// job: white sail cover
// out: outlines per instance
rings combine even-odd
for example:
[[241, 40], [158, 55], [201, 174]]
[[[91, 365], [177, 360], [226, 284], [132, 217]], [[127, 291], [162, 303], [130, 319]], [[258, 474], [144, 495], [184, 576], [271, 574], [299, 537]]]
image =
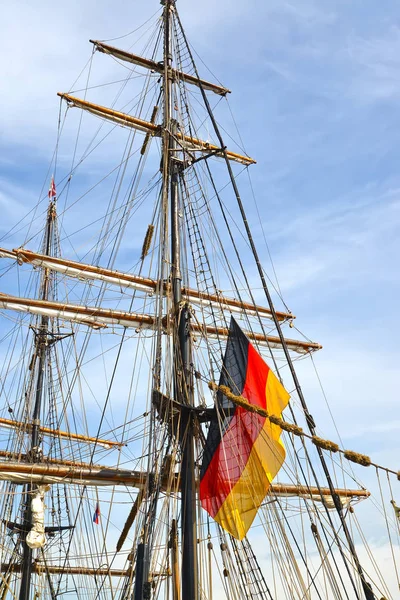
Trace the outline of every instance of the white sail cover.
[[36, 492], [31, 501], [32, 529], [27, 533], [26, 542], [29, 547], [33, 549], [43, 548], [46, 540], [45, 535], [45, 531], [44, 520], [45, 512], [44, 495], [46, 490], [47, 492], [50, 486], [39, 486], [36, 491]]

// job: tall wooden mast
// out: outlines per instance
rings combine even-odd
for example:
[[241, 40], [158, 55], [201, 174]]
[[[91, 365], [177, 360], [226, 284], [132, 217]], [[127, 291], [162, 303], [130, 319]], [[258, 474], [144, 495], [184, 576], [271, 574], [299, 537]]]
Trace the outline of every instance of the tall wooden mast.
[[[40, 435], [40, 417], [43, 399], [45, 367], [49, 336], [49, 316], [43, 315], [38, 329], [35, 335], [34, 366], [37, 365], [36, 386], [34, 394], [34, 403], [32, 415], [31, 441], [28, 461], [33, 463], [41, 462]], [[32, 554], [32, 549], [26, 542], [27, 535], [33, 524], [31, 506], [31, 498], [34, 486], [28, 483], [26, 491], [26, 504], [23, 530], [21, 536], [21, 541], [23, 548], [23, 558], [21, 582], [19, 596], [19, 600], [30, 600], [31, 580], [33, 571]], [[48, 209], [44, 244], [45, 254], [50, 256], [55, 214], [55, 201], [51, 198]], [[49, 299], [50, 270], [46, 268], [44, 272], [41, 297], [45, 301]]]
[[181, 574], [182, 582], [182, 597], [186, 600], [198, 600], [197, 528], [196, 517], [196, 487], [194, 467], [194, 452], [193, 415], [190, 407], [194, 406], [193, 384], [191, 371], [192, 353], [190, 330], [190, 309], [187, 302], [182, 303], [182, 284], [179, 203], [179, 189], [180, 163], [177, 156], [178, 150], [175, 140], [177, 136], [177, 123], [172, 117], [173, 106], [172, 87], [174, 72], [172, 61], [172, 49], [171, 40], [172, 28], [171, 19], [175, 6], [175, 0], [160, 0], [164, 7], [164, 63], [163, 78], [164, 100], [163, 139], [163, 202], [164, 210], [170, 205], [171, 249], [171, 277], [174, 320], [173, 349], [174, 355], [174, 382], [175, 398], [182, 405], [188, 406], [187, 410], [182, 410], [180, 440], [182, 455], [181, 480], [181, 514], [182, 560]]

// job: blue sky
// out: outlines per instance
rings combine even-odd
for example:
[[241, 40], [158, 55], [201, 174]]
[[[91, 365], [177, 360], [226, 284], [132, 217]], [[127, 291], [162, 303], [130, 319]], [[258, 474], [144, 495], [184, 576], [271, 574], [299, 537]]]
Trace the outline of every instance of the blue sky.
[[[400, 4], [389, 0], [378, 5], [372, 1], [252, 0], [246, 2], [181, 0], [177, 5], [191, 43], [212, 72], [233, 92], [228, 99], [247, 151], [258, 162], [250, 171], [261, 218], [285, 301], [297, 316], [296, 327], [325, 347], [315, 358], [333, 414], [346, 446], [369, 453], [373, 459], [398, 469], [400, 419], [398, 406], [399, 322], [398, 317], [400, 237], [400, 176], [398, 167], [400, 111]], [[0, 38], [2, 92], [0, 98], [0, 205], [3, 217], [0, 232], [8, 230], [39, 197], [54, 147], [59, 105], [55, 92], [68, 89], [90, 56], [89, 38], [108, 39], [127, 33], [160, 8], [157, 2], [96, 1], [58, 3], [42, 0], [34, 4], [22, 1], [2, 7]], [[309, 361], [298, 364], [303, 386], [314, 416], [327, 436], [336, 435]], [[268, 257], [251, 195], [244, 198], [262, 256]], [[237, 136], [223, 101], [216, 112], [233, 137]], [[212, 77], [200, 62], [200, 73], [206, 78]], [[248, 275], [256, 276], [251, 263]], [[112, 43], [124, 47], [124, 39]], [[267, 259], [264, 267], [272, 274]]]

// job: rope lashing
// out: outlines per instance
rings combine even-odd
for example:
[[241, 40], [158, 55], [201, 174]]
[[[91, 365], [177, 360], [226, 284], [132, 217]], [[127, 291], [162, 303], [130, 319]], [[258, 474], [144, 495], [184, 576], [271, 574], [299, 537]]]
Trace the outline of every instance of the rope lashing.
[[339, 452], [340, 448], [337, 444], [328, 440], [324, 440], [324, 439], [317, 436], [312, 436], [312, 443], [317, 446], [325, 450], [330, 451], [334, 453]]
[[400, 521], [400, 507], [397, 506], [394, 500], [392, 500], [390, 501], [393, 507], [395, 514], [396, 518]]
[[209, 389], [215, 392], [221, 392], [227, 399], [231, 400], [234, 404], [243, 408], [250, 412], [258, 414], [269, 420], [273, 424], [277, 425], [283, 430], [293, 434], [297, 436], [309, 439], [314, 445], [331, 452], [340, 453], [348, 460], [365, 467], [373, 466], [386, 472], [396, 475], [400, 482], [400, 470], [396, 473], [395, 471], [372, 462], [370, 457], [366, 455], [358, 453], [354, 451], [341, 449], [336, 443], [316, 436], [312, 436], [304, 432], [302, 428], [294, 424], [289, 423], [285, 421], [280, 417], [276, 415], [270, 415], [267, 410], [249, 403], [245, 397], [239, 395], [235, 395], [228, 386], [219, 385], [212, 381], [208, 383]]
[[278, 417], [274, 415], [271, 415], [267, 418], [269, 418], [270, 422], [278, 426], [282, 429], [290, 433], [300, 436], [304, 433], [302, 428], [294, 424], [289, 423]]
[[371, 458], [366, 455], [360, 454], [356, 452], [348, 450], [346, 450], [345, 452], [344, 450], [344, 455], [347, 460], [354, 462], [363, 466], [367, 467], [371, 465]]

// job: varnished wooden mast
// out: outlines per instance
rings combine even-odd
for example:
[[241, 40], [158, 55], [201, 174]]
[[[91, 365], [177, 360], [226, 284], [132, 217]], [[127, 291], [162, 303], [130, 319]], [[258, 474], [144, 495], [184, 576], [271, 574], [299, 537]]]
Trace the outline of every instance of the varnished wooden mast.
[[[99, 41], [91, 40], [89, 41], [101, 52], [111, 55], [119, 59], [142, 67], [157, 73], [163, 74], [164, 68], [162, 63], [156, 62], [119, 49]], [[230, 90], [226, 88], [185, 73], [171, 67], [170, 71], [175, 80], [180, 80], [198, 87], [202, 86], [206, 90], [211, 91], [219, 95], [224, 96], [230, 92]]]
[[[174, 332], [172, 336], [173, 344], [173, 370], [174, 398], [182, 405], [194, 408], [194, 395], [193, 376], [191, 367], [192, 361], [191, 314], [189, 304], [182, 299], [182, 270], [179, 182], [181, 174], [178, 157], [179, 139], [189, 142], [189, 138], [178, 131], [178, 124], [173, 118], [173, 106], [172, 87], [174, 79], [172, 49], [172, 21], [175, 8], [175, 0], [160, 0], [164, 7], [163, 15], [164, 23], [164, 54], [163, 77], [164, 103], [163, 136], [163, 195], [166, 201], [164, 205], [170, 207], [171, 255], [171, 279], [173, 310], [174, 318], [172, 324]], [[196, 488], [194, 434], [194, 412], [189, 410], [181, 414], [181, 422], [179, 438], [181, 450], [181, 513], [180, 522], [181, 539], [181, 595], [184, 600], [198, 600], [199, 596], [197, 539]], [[190, 143], [197, 145], [199, 141], [191, 138]]]
[[[85, 481], [88, 485], [101, 486], [120, 485], [132, 487], [142, 490], [146, 488], [148, 483], [148, 473], [141, 471], [133, 471], [104, 466], [52, 459], [50, 463], [43, 463], [27, 464], [15, 461], [0, 462], [0, 474], [2, 479], [7, 479], [6, 473], [19, 475], [21, 484], [31, 481], [37, 482], [40, 477], [43, 483], [47, 482], [48, 478], [57, 477], [65, 481]], [[290, 484], [283, 484], [275, 483], [270, 486], [268, 496], [302, 496], [306, 497], [331, 496], [331, 488]], [[179, 472], [162, 478], [160, 489], [164, 492], [179, 492], [181, 488], [181, 480]], [[352, 498], [365, 499], [370, 496], [370, 491], [363, 489], [334, 488], [335, 493], [342, 498]], [[14, 458], [11, 453], [4, 451], [4, 458]]]
[[[150, 134], [157, 137], [161, 137], [162, 133], [162, 128], [155, 124], [109, 108], [81, 99], [77, 98], [65, 93], [58, 93], [59, 96], [67, 101], [69, 105], [78, 107], [91, 113], [112, 121], [122, 126], [127, 126]], [[188, 151], [194, 152], [199, 151], [227, 157], [230, 160], [246, 165], [256, 164], [255, 160], [247, 156], [236, 153], [219, 147], [202, 140], [186, 135], [178, 130], [175, 135], [179, 143]]]
[[[0, 308], [30, 312], [34, 314], [44, 314], [75, 322], [82, 323], [97, 329], [105, 328], [109, 325], [119, 325], [133, 328], [154, 329], [157, 325], [157, 321], [154, 315], [134, 313], [96, 307], [76, 305], [60, 302], [39, 300], [28, 298], [21, 298], [0, 293]], [[273, 348], [281, 348], [281, 341], [280, 337], [245, 330], [247, 337], [261, 345]], [[303, 354], [319, 350], [323, 347], [317, 343], [299, 340], [285, 339], [285, 343], [290, 350]], [[193, 332], [210, 337], [219, 336], [224, 338], [228, 337], [228, 329], [221, 327], [204, 326], [194, 322], [189, 325]], [[170, 319], [166, 315], [163, 320], [163, 325], [167, 334], [171, 333], [170, 328]]]
[[[30, 430], [30, 452], [28, 462], [34, 463], [39, 462], [41, 453], [40, 426], [43, 398], [46, 362], [48, 355], [49, 323], [48, 315], [42, 315], [38, 332], [35, 338], [34, 369], [37, 363], [37, 374], [33, 409], [31, 417], [32, 423]], [[31, 593], [32, 560], [33, 556], [32, 548], [27, 543], [27, 535], [33, 524], [33, 519], [31, 507], [31, 493], [35, 488], [29, 483], [26, 488], [25, 500], [26, 504], [24, 514], [24, 527], [21, 533], [20, 542], [22, 546], [23, 558], [22, 574], [19, 595], [19, 600], [29, 600]], [[56, 213], [56, 207], [55, 200], [51, 197], [48, 209], [44, 245], [46, 254], [50, 256], [52, 238]], [[42, 301], [47, 301], [49, 295], [50, 279], [49, 270], [45, 270], [42, 275]]]
[[[101, 576], [118, 577], [129, 577], [132, 573], [132, 569], [116, 569], [100, 567], [101, 568], [92, 568], [85, 566], [52, 565], [39, 562], [34, 562], [32, 569], [32, 573], [41, 575], [48, 574], [75, 575]], [[13, 564], [1, 563], [0, 572], [6, 573], [10, 572], [15, 573], [21, 573], [23, 566], [20, 564]]]
[[[11, 250], [0, 248], [0, 257], [13, 259], [21, 263], [26, 263], [52, 269], [67, 276], [85, 279], [98, 278], [108, 283], [122, 287], [128, 287], [149, 293], [157, 293], [157, 289], [162, 289], [163, 295], [169, 293], [169, 287], [156, 280], [149, 278], [93, 265], [56, 257], [48, 256], [23, 248]], [[265, 307], [220, 294], [210, 294], [191, 288], [182, 287], [182, 294], [191, 302], [203, 304], [210, 303], [220, 308], [235, 311], [242, 311], [248, 314], [272, 319], [271, 310]], [[292, 313], [277, 311], [277, 318], [281, 321], [296, 319]]]
[[[110, 449], [114, 447], [119, 448], [125, 444], [122, 443], [84, 435], [73, 432], [69, 432], [56, 429], [49, 428], [39, 424], [39, 432], [42, 434], [60, 438], [72, 441], [78, 441], [95, 444]], [[11, 428], [23, 431], [32, 431], [32, 424], [4, 418], [0, 418], [0, 427]]]

